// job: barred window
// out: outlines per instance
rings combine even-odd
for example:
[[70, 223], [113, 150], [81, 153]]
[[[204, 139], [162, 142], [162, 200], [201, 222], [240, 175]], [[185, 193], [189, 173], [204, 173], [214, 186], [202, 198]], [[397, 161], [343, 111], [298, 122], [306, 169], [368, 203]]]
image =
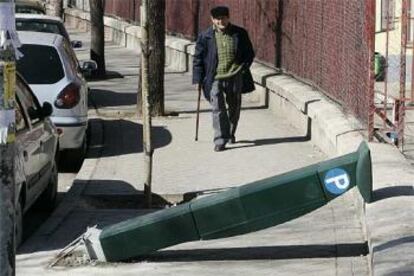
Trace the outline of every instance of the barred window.
[[408, 3], [409, 7], [408, 14], [409, 19], [408, 24], [408, 44], [412, 46], [413, 46], [414, 34], [414, 0], [409, 0]]
[[386, 31], [387, 29], [387, 18], [388, 20], [388, 30], [392, 30], [395, 29], [395, 0], [381, 0], [381, 31]]

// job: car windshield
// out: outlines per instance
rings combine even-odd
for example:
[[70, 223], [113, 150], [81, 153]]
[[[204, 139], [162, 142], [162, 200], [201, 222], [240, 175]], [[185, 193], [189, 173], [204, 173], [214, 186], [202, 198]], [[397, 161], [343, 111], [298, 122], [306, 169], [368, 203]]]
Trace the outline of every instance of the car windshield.
[[69, 38], [66, 32], [60, 24], [55, 22], [41, 20], [31, 19], [24, 19], [16, 18], [16, 29], [19, 31], [30, 31], [41, 32], [59, 34], [69, 39]]
[[57, 82], [63, 78], [64, 76], [63, 66], [59, 56], [55, 48], [49, 46], [24, 44], [19, 50], [25, 55], [17, 61], [17, 69], [23, 76], [26, 81], [30, 84], [52, 84]]
[[42, 9], [29, 6], [24, 6], [16, 5], [15, 13], [22, 13], [39, 14], [45, 14], [45, 13]]
[[42, 32], [59, 34], [59, 28], [57, 24], [41, 22], [41, 21], [30, 20], [30, 21], [26, 20], [16, 19], [16, 29], [19, 31], [31, 31]]

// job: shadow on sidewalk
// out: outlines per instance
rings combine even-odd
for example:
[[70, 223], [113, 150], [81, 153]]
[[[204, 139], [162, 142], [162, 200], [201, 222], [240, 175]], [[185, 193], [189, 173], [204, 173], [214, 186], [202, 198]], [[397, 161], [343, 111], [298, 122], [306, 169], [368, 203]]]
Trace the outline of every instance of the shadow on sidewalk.
[[58, 250], [62, 249], [86, 231], [87, 227], [91, 227], [96, 225], [98, 229], [102, 229], [107, 226], [111, 225], [156, 211], [170, 204], [157, 194], [152, 193], [153, 209], [147, 209], [145, 205], [144, 195], [143, 191], [138, 190], [132, 185], [124, 181], [116, 180], [76, 180], [71, 188], [71, 191], [80, 191], [79, 195], [69, 192], [62, 202], [34, 236], [29, 238], [18, 250], [18, 254], [27, 254], [35, 252]]
[[[88, 120], [90, 124], [97, 124], [101, 125], [103, 140], [96, 139], [90, 142], [87, 158], [95, 158], [117, 156], [127, 154], [143, 152], [143, 146], [142, 141], [143, 129], [142, 124], [140, 124], [125, 120], [113, 120], [92, 119]], [[171, 143], [172, 139], [172, 133], [165, 128], [157, 126], [152, 126], [152, 144], [154, 149], [163, 147]]]
[[[243, 107], [242, 106], [241, 111], [252, 110], [265, 110], [268, 108], [265, 106], [253, 106], [249, 107]], [[197, 112], [197, 110], [183, 110], [176, 113], [183, 114], [196, 114]], [[210, 107], [207, 109], [201, 109], [200, 108], [199, 113], [208, 113], [212, 112]]]
[[374, 247], [373, 250], [374, 252], [378, 252], [382, 251], [402, 245], [407, 244], [409, 247], [410, 245], [408, 244], [414, 244], [414, 235], [409, 235], [411, 236], [407, 236], [392, 240], [389, 241]]
[[374, 198], [373, 202], [379, 201], [382, 200], [389, 198], [403, 196], [414, 196], [414, 190], [413, 186], [407, 186], [395, 186], [382, 188], [377, 190], [373, 191], [373, 198]]
[[[225, 148], [228, 149], [232, 149], [243, 148], [261, 146], [275, 144], [287, 143], [291, 143], [306, 142], [311, 140], [312, 136], [312, 123], [310, 118], [308, 118], [307, 123], [307, 127], [306, 134], [303, 136], [284, 137], [276, 138], [261, 139], [253, 140], [240, 140], [236, 142], [236, 144], [231, 147]], [[248, 145], [237, 145], [237, 143], [245, 143]]]
[[[43, 210], [34, 208], [30, 208], [24, 215], [23, 222], [24, 220], [24, 225], [23, 242], [25, 241], [38, 230], [41, 225], [46, 222], [48, 218], [52, 215], [53, 211], [54, 210]], [[67, 192], [58, 192], [57, 199], [57, 204], [60, 204], [66, 193]]]
[[107, 80], [123, 78], [125, 77], [120, 73], [116, 71], [111, 71], [107, 70], [105, 75], [103, 76], [97, 76], [92, 74], [90, 77], [87, 77], [87, 81], [98, 81]]
[[[77, 181], [76, 185], [84, 185], [83, 189], [84, 189], [80, 199], [81, 204], [77, 205], [87, 210], [94, 209], [147, 209], [145, 202], [145, 195], [143, 191], [137, 189], [131, 184], [121, 180], [90, 180], [88, 181]], [[152, 208], [155, 209], [164, 208], [171, 205], [171, 203], [167, 201], [161, 196], [155, 193], [152, 193]]]
[[348, 243], [350, 244], [314, 245], [293, 245], [271, 246], [244, 247], [236, 248], [224, 248], [202, 249], [176, 250], [165, 250], [154, 253], [139, 259], [140, 261], [163, 262], [187, 262], [210, 261], [238, 261], [261, 260], [294, 259], [317, 258], [325, 258], [348, 257], [359, 256], [368, 254], [368, 247], [367, 243]]
[[[271, 138], [267, 139], [247, 140], [242, 140], [235, 142], [237, 143], [231, 146], [232, 147], [227, 147], [226, 150], [238, 149], [243, 148], [262, 146], [274, 144], [289, 143], [303, 142], [310, 141], [310, 137], [308, 136], [294, 136], [296, 137], [291, 137]], [[247, 145], [236, 145], [239, 143], [245, 144]]]
[[95, 89], [91, 89], [89, 95], [89, 107], [99, 108], [101, 107], [122, 106], [137, 105], [137, 93], [124, 93], [116, 92], [109, 90]]

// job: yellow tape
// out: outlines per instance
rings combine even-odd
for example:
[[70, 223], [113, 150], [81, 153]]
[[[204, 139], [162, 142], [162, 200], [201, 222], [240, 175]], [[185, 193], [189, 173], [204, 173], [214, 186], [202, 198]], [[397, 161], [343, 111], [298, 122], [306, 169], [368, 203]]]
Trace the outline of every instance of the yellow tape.
[[14, 104], [15, 97], [16, 81], [16, 67], [14, 62], [6, 62], [4, 65], [4, 108], [8, 109], [9, 108], [13, 108]]

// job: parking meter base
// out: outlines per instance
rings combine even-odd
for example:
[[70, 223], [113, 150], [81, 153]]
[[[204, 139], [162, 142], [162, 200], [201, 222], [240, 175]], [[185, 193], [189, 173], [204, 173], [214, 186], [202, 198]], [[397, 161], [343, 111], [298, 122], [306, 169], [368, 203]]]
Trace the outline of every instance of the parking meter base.
[[99, 238], [102, 231], [102, 230], [97, 229], [96, 227], [91, 227], [93, 228], [88, 228], [84, 236], [83, 240], [86, 251], [87, 254], [90, 260], [96, 260], [102, 262], [106, 262], [107, 260], [103, 251], [100, 240]]

